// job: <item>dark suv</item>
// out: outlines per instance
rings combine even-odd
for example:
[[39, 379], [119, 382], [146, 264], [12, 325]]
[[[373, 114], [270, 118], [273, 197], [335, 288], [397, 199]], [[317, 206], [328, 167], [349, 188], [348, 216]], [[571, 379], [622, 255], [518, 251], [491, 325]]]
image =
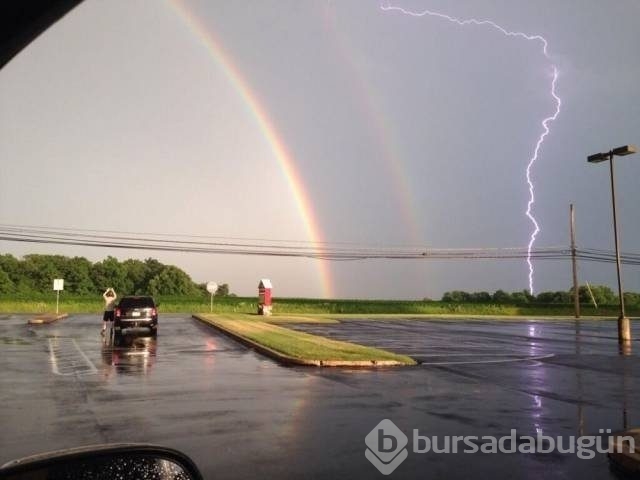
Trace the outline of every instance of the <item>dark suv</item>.
[[158, 320], [157, 308], [153, 298], [149, 296], [125, 296], [119, 302], [115, 309], [114, 322], [114, 331], [116, 335], [124, 333], [124, 329], [148, 328], [152, 335], [156, 335]]

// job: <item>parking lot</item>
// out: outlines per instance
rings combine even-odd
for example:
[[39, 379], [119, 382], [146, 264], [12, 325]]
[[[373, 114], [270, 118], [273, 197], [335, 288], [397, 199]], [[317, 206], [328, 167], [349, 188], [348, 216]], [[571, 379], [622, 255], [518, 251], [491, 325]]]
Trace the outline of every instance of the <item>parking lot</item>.
[[[256, 476], [294, 478], [372, 477], [379, 474], [365, 457], [365, 437], [384, 417], [391, 420], [410, 437], [413, 428], [423, 435], [508, 435], [513, 428], [521, 435], [598, 435], [598, 430], [640, 425], [637, 397], [640, 391], [637, 341], [631, 356], [619, 355], [614, 322], [532, 321], [348, 320], [338, 325], [303, 325], [296, 328], [407, 353], [421, 360], [421, 366], [374, 370], [361, 370], [281, 367], [186, 316], [161, 316], [158, 338], [132, 337], [117, 347], [99, 337], [100, 317], [80, 314], [50, 326], [27, 326], [25, 315], [0, 318], [0, 397], [3, 407], [0, 411], [0, 463], [29, 454], [66, 447], [105, 442], [151, 442], [180, 449], [192, 457], [207, 478], [252, 478]], [[472, 471], [482, 478], [612, 478], [605, 455], [586, 461], [569, 454], [411, 454], [390, 477], [395, 478], [469, 478]]]

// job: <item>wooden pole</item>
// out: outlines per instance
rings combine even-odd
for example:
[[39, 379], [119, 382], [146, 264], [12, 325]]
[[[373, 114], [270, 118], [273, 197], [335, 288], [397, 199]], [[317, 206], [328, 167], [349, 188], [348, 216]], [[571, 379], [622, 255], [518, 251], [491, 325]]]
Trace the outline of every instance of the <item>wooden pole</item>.
[[570, 203], [570, 228], [571, 246], [572, 268], [573, 279], [574, 297], [574, 308], [575, 318], [580, 318], [579, 288], [577, 272], [577, 258], [576, 253], [575, 230], [575, 216], [574, 205]]

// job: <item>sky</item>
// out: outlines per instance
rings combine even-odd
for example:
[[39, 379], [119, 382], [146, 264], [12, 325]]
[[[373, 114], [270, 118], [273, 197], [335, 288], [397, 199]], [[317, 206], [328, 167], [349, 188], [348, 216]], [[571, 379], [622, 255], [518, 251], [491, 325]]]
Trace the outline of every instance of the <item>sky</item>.
[[[569, 204], [575, 204], [578, 247], [614, 249], [608, 165], [586, 163], [587, 155], [625, 144], [640, 144], [640, 31], [637, 27], [640, 5], [636, 0], [595, 1], [539, 0], [299, 1], [86, 1], [38, 38], [0, 72], [0, 224], [175, 235], [270, 239], [312, 246], [315, 241], [338, 245], [437, 248], [522, 247], [528, 244], [533, 226], [525, 215], [529, 195], [524, 172], [543, 128], [541, 123], [557, 107], [550, 92], [554, 64], [559, 72], [555, 89], [563, 104], [530, 172], [536, 193], [533, 213], [540, 226], [535, 247], [569, 245]], [[152, 257], [183, 269], [197, 282], [229, 283], [232, 293], [254, 295], [260, 278], [271, 278], [276, 296], [360, 298], [437, 299], [448, 290], [488, 291], [528, 289], [528, 270], [525, 260], [476, 261], [391, 260], [325, 261], [310, 259], [158, 252], [0, 242], [1, 254], [54, 253], [100, 260], [111, 254], [119, 259]], [[621, 251], [640, 253], [640, 154], [615, 159]], [[571, 263], [564, 261], [534, 261], [534, 292], [568, 289], [571, 285]], [[412, 17], [380, 6], [398, 6], [418, 13], [427, 10], [463, 19], [490, 20], [508, 30], [546, 38], [549, 57], [543, 55], [541, 42], [505, 35], [487, 25], [458, 25], [436, 16]], [[615, 265], [579, 262], [579, 281], [615, 286]], [[640, 267], [624, 266], [623, 278], [626, 289], [640, 291]]]

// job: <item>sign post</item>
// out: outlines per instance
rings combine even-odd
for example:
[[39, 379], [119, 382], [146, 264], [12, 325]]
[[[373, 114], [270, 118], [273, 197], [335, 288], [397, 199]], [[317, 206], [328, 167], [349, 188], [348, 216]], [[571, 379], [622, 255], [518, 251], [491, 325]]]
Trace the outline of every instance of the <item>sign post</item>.
[[209, 293], [211, 294], [210, 307], [210, 311], [212, 314], [213, 308], [213, 298], [218, 289], [218, 284], [215, 282], [211, 281], [206, 284], [206, 288]]
[[53, 288], [57, 295], [56, 298], [56, 314], [60, 313], [59, 312], [59, 295], [60, 291], [64, 289], [64, 279], [54, 279], [53, 284]]

